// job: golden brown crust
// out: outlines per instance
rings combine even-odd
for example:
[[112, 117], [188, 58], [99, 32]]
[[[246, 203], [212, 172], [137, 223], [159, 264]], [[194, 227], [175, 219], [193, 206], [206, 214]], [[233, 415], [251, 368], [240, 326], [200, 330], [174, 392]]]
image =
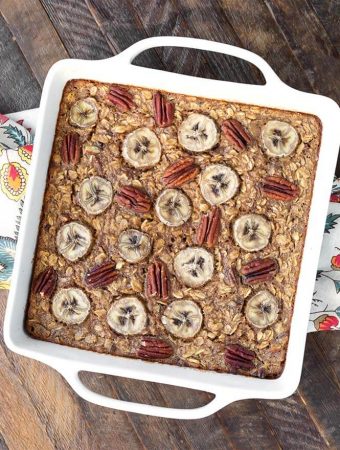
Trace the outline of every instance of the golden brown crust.
[[[300, 113], [163, 92], [164, 97], [175, 105], [174, 122], [170, 127], [158, 127], [154, 120], [153, 94], [158, 91], [131, 86], [124, 86], [133, 97], [133, 105], [130, 110], [123, 111], [107, 100], [110, 84], [84, 80], [72, 80], [66, 85], [61, 103], [48, 177], [33, 274], [33, 278], [50, 265], [58, 271], [58, 289], [73, 286], [83, 289], [91, 300], [91, 312], [81, 325], [67, 326], [56, 321], [51, 313], [50, 300], [31, 292], [26, 321], [27, 331], [35, 338], [94, 351], [131, 357], [135, 357], [141, 342], [141, 336], [127, 337], [115, 335], [106, 322], [107, 309], [118, 296], [136, 294], [144, 301], [148, 309], [149, 323], [144, 335], [167, 339], [173, 343], [174, 354], [163, 362], [225, 372], [231, 371], [225, 360], [225, 347], [229, 344], [237, 344], [257, 353], [253, 368], [245, 373], [250, 375], [271, 378], [279, 376], [283, 369], [311, 199], [321, 136], [321, 123], [315, 116]], [[190, 289], [180, 284], [174, 275], [173, 258], [180, 250], [196, 243], [195, 236], [202, 215], [211, 209], [200, 193], [198, 178], [180, 187], [192, 201], [193, 209], [191, 219], [181, 227], [170, 228], [160, 222], [153, 211], [140, 215], [118, 207], [115, 202], [103, 213], [97, 216], [89, 216], [77, 203], [76, 197], [81, 181], [94, 174], [111, 180], [115, 192], [127, 184], [144, 189], [153, 201], [164, 188], [162, 176], [169, 165], [188, 155], [178, 144], [177, 131], [179, 125], [192, 111], [207, 114], [215, 120], [219, 127], [228, 119], [237, 119], [254, 138], [244, 149], [236, 149], [222, 132], [218, 147], [208, 152], [191, 156], [201, 168], [213, 163], [227, 164], [237, 172], [241, 181], [240, 191], [229, 201], [221, 206], [221, 230], [218, 243], [213, 249], [215, 260], [215, 274], [211, 282], [199, 289]], [[157, 134], [162, 146], [161, 162], [154, 168], [142, 171], [134, 170], [126, 164], [120, 154], [121, 143], [128, 133], [139, 127], [149, 127]], [[160, 320], [166, 304], [173, 300], [183, 298], [194, 300], [201, 306], [204, 316], [204, 323], [200, 332], [190, 341], [179, 340], [168, 335]], [[230, 226], [238, 216], [247, 213], [264, 214], [272, 222], [272, 236], [269, 246], [257, 253], [247, 253], [234, 243]], [[94, 245], [88, 256], [77, 263], [70, 263], [57, 253], [55, 237], [60, 226], [70, 220], [79, 221], [93, 229]], [[260, 130], [268, 120], [281, 120], [289, 122], [299, 132], [300, 142], [297, 148], [288, 158], [269, 158], [261, 147]], [[243, 313], [244, 304], [255, 292], [266, 289], [278, 298], [280, 306], [279, 320], [267, 329], [257, 330], [248, 324]], [[273, 280], [254, 286], [230, 283], [225, 275], [231, 266], [237, 270], [257, 257], [277, 259], [279, 268]], [[120, 257], [116, 246], [119, 233], [128, 228], [139, 229], [149, 234], [153, 241], [153, 253], [139, 264], [129, 264]], [[156, 256], [167, 265], [171, 279], [171, 294], [169, 300], [147, 299], [144, 290], [147, 268]], [[91, 97], [96, 98], [99, 109], [99, 121], [92, 130], [72, 127], [68, 121], [68, 110], [77, 99]], [[259, 183], [266, 177], [275, 175], [283, 177], [299, 186], [299, 196], [291, 202], [275, 201], [262, 195]], [[73, 167], [62, 165], [60, 151], [65, 134], [78, 132], [82, 143], [89, 141], [100, 148], [99, 153], [86, 150], [88, 146], [83, 146], [83, 154], [78, 164]], [[116, 261], [117, 278], [106, 288], [91, 289], [84, 281], [86, 272], [92, 267], [109, 259]]]

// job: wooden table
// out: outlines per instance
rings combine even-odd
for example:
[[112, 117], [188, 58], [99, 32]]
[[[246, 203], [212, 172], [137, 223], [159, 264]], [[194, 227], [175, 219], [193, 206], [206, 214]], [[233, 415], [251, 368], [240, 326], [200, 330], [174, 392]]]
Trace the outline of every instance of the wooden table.
[[[205, 38], [245, 47], [263, 56], [286, 83], [301, 90], [327, 95], [338, 101], [340, 97], [339, 75], [340, 5], [338, 0], [102, 0], [41, 0], [0, 0], [0, 111], [6, 113], [38, 106], [42, 85], [49, 67], [57, 60], [69, 57], [91, 59], [107, 58], [140, 39], [154, 35], [181, 35]], [[152, 418], [101, 408], [81, 400], [55, 371], [37, 362], [20, 357], [6, 349], [1, 336], [0, 349], [0, 448], [13, 450], [90, 449], [210, 449], [284, 449], [340, 448], [340, 332], [322, 332], [308, 336], [302, 379], [297, 392], [290, 398], [279, 401], [246, 400], [235, 403], [209, 418], [190, 422]], [[254, 67], [244, 62], [214, 54], [166, 48], [153, 50], [137, 58], [138, 64], [199, 76], [260, 84], [263, 78]], [[85, 374], [84, 379], [94, 390], [123, 399], [179, 407], [194, 407], [206, 403], [210, 395], [185, 389], [109, 377]], [[1, 327], [5, 308], [7, 292], [0, 293]]]

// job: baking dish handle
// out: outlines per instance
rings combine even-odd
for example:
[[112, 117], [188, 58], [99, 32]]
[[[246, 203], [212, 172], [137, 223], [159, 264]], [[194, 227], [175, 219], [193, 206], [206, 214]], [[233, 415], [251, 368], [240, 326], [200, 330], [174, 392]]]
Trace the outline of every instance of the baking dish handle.
[[79, 376], [79, 371], [74, 368], [61, 369], [56, 369], [63, 375], [70, 385], [79, 396], [88, 401], [97, 405], [123, 411], [159, 417], [177, 419], [198, 419], [206, 417], [216, 412], [225, 406], [242, 398], [236, 397], [236, 393], [230, 393], [231, 395], [226, 398], [226, 393], [215, 394], [214, 399], [204, 406], [190, 409], [182, 409], [157, 406], [115, 399], [94, 392], [84, 385]]
[[168, 36], [161, 36], [157, 37], [153, 37], [141, 40], [131, 46], [113, 58], [118, 58], [123, 63], [130, 64], [137, 55], [146, 50], [157, 47], [175, 47], [190, 48], [221, 53], [239, 58], [247, 61], [255, 65], [262, 73], [266, 81], [267, 85], [280, 85], [284, 84], [265, 60], [258, 55], [248, 50], [227, 44], [214, 41], [186, 37]]

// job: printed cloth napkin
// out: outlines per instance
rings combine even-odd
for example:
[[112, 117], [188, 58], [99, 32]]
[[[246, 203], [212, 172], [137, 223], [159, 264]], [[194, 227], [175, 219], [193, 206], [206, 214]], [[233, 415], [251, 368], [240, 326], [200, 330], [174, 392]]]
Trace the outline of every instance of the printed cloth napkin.
[[22, 211], [24, 197], [28, 176], [29, 167], [33, 150], [32, 137], [30, 130], [24, 127], [22, 118], [16, 122], [6, 116], [0, 114], [0, 289], [9, 289], [10, 281], [14, 260], [16, 244]]
[[331, 197], [325, 227], [322, 248], [319, 260], [315, 286], [313, 296], [308, 331], [314, 331], [340, 329], [340, 178], [334, 180]]
[[[24, 197], [33, 147], [33, 138], [37, 109], [11, 115], [11, 118], [0, 114], [0, 289], [9, 289], [15, 253], [16, 244], [24, 200]], [[321, 254], [318, 266], [310, 316], [308, 331], [336, 330], [340, 328], [340, 179], [335, 179], [333, 186], [325, 228]], [[25, 127], [26, 122], [33, 130]], [[25, 117], [25, 125], [21, 119]]]

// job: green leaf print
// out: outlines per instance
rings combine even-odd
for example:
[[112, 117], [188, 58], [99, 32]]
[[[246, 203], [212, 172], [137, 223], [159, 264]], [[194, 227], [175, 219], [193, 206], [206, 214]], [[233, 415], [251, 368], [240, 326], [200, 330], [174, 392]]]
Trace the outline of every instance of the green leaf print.
[[337, 224], [338, 226], [338, 223], [336, 222], [339, 217], [340, 219], [340, 214], [336, 214], [330, 213], [327, 216], [326, 221], [325, 228], [324, 232], [329, 234], [330, 232], [330, 230], [334, 229]]
[[10, 125], [3, 127], [7, 130], [3, 133], [5, 134], [12, 139], [13, 139], [18, 146], [22, 146], [26, 144], [26, 140], [21, 130], [14, 126]]
[[334, 282], [335, 287], [337, 295], [339, 292], [340, 294], [340, 280], [333, 280]]

